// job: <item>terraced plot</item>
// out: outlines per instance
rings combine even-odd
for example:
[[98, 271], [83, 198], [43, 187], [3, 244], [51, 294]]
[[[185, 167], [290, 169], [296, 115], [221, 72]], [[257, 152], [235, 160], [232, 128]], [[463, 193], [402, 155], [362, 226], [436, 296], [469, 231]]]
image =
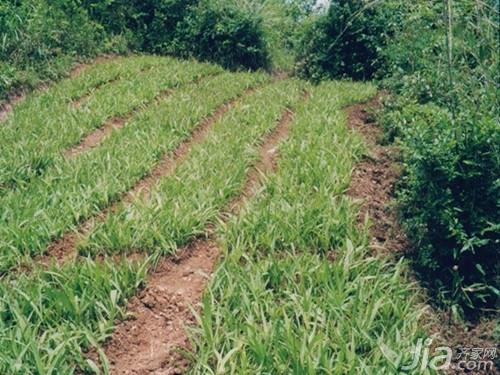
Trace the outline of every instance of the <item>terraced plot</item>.
[[[88, 68], [75, 77], [33, 95], [15, 107], [1, 127], [2, 138], [0, 218], [0, 374], [67, 374], [79, 371], [94, 373], [275, 373], [314, 374], [394, 372], [411, 359], [408, 348], [424, 334], [419, 330], [420, 308], [399, 264], [395, 265], [368, 251], [366, 229], [357, 225], [358, 206], [346, 194], [353, 167], [365, 151], [362, 140], [347, 127], [342, 107], [371, 98], [376, 90], [370, 85], [334, 81], [315, 87], [296, 79], [278, 80], [264, 73], [228, 73], [212, 65], [143, 56], [105, 61]], [[108, 122], [118, 119], [119, 125], [110, 127]]]

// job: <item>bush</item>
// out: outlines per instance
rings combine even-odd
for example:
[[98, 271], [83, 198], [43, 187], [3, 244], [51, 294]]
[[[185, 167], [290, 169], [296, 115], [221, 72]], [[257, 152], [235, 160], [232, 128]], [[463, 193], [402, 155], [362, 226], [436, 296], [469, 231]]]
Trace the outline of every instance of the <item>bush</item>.
[[297, 70], [299, 75], [316, 81], [347, 76], [356, 79], [370, 79], [385, 65], [380, 53], [385, 46], [388, 38], [392, 35], [392, 31], [398, 19], [400, 5], [395, 2], [388, 2], [381, 6], [376, 2], [371, 3], [360, 0], [333, 0], [326, 14], [321, 15], [307, 28], [299, 44], [299, 51], [297, 59]]
[[2, 42], [0, 49], [0, 96], [4, 95], [8, 90], [24, 85], [34, 85], [41, 79], [52, 79], [63, 73], [77, 56], [87, 56], [96, 54], [103, 40], [104, 36], [102, 27], [89, 19], [86, 11], [75, 1], [62, 1], [33, 0], [29, 1], [20, 1], [0, 2], [0, 38]]
[[270, 64], [265, 32], [260, 16], [238, 2], [211, 0], [115, 0], [111, 1], [93, 0], [20, 0], [0, 3], [0, 98], [16, 87], [34, 86], [41, 80], [54, 79], [64, 74], [77, 59], [105, 52], [123, 53], [132, 50], [150, 53], [169, 54], [184, 57], [193, 57], [218, 63], [227, 68], [234, 69], [242, 68], [251, 69], [266, 68]]
[[269, 56], [266, 45], [262, 23], [262, 19], [258, 16], [238, 8], [237, 4], [229, 1], [209, 1], [200, 1], [197, 6], [193, 7], [186, 18], [179, 26], [182, 32], [178, 31], [178, 36], [172, 49], [177, 54], [214, 62], [219, 64], [226, 68], [233, 69], [244, 68], [251, 69], [266, 68], [269, 64]]
[[120, 0], [105, 2], [98, 0], [84, 0], [84, 6], [95, 21], [102, 25], [110, 35], [126, 35], [131, 48], [144, 51], [163, 54], [171, 52], [171, 46], [178, 32], [183, 32], [178, 27], [192, 7], [197, 4], [199, 0]]
[[408, 5], [404, 21], [395, 32], [394, 40], [382, 53], [386, 62], [389, 76], [383, 83], [398, 97], [386, 104], [382, 120], [388, 140], [400, 139], [407, 172], [398, 190], [403, 222], [414, 248], [415, 266], [421, 277], [439, 297], [438, 301], [454, 305], [471, 317], [479, 314], [482, 309], [494, 309], [499, 300], [500, 238], [500, 132], [498, 125], [497, 83], [499, 78], [498, 65], [498, 15], [491, 1], [453, 0], [452, 5], [453, 17], [451, 25], [452, 48], [448, 51], [447, 38], [447, 14], [442, 2], [418, 2]]
[[499, 296], [500, 246], [500, 130], [494, 119], [484, 119], [480, 122], [468, 123], [465, 115], [458, 124], [461, 128], [453, 125], [450, 113], [434, 105], [414, 105], [403, 107], [400, 112], [391, 112], [392, 120], [399, 114], [400, 122], [406, 126], [403, 142], [403, 150], [406, 168], [406, 174], [399, 191], [402, 218], [409, 237], [415, 248], [415, 266], [422, 278], [439, 296], [441, 301], [456, 303], [469, 313], [476, 308], [494, 308]]
[[122, 0], [107, 2], [88, 0], [84, 4], [94, 20], [104, 25], [109, 34], [127, 34], [132, 48], [151, 53], [168, 54], [184, 57], [192, 57], [218, 63], [226, 68], [235, 69], [240, 67], [254, 69], [268, 67], [269, 59], [261, 18], [246, 7], [239, 7], [237, 2], [212, 0], [158, 0], [134, 1]]

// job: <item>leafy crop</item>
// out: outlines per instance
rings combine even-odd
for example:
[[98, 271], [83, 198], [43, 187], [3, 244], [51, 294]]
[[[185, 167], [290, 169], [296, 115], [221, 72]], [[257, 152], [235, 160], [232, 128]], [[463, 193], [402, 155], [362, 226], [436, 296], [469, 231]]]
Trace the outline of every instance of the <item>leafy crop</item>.
[[111, 262], [95, 263], [90, 259], [61, 268], [41, 269], [29, 276], [22, 276], [15, 280], [3, 280], [0, 284], [0, 370], [1, 374], [50, 374], [73, 373], [76, 364], [81, 368], [95, 370], [95, 364], [85, 358], [84, 351], [92, 348], [99, 349], [98, 342], [102, 342], [111, 335], [115, 319], [122, 319], [125, 315], [124, 305], [128, 298], [132, 296], [145, 279], [145, 264], [129, 264], [126, 260], [116, 264]]
[[296, 374], [369, 373], [394, 372], [410, 360], [409, 349], [422, 334], [417, 327], [421, 310], [414, 297], [414, 292], [403, 274], [404, 264], [394, 265], [382, 258], [370, 255], [367, 243], [367, 234], [356, 227], [356, 206], [345, 196], [353, 164], [363, 151], [361, 141], [346, 128], [346, 120], [340, 109], [342, 104], [366, 99], [374, 94], [373, 87], [356, 84], [325, 83], [314, 89], [309, 102], [298, 109], [290, 138], [280, 146], [280, 157], [277, 174], [268, 174], [262, 190], [249, 201], [244, 211], [219, 230], [223, 240], [225, 255], [203, 299], [203, 309], [195, 335], [194, 373], [261, 373]]
[[22, 190], [9, 192], [0, 199], [2, 210], [0, 218], [0, 269], [4, 271], [16, 263], [22, 262], [22, 257], [44, 252], [50, 241], [59, 238], [66, 232], [82, 221], [97, 213], [129, 189], [142, 177], [148, 174], [163, 154], [172, 152], [180, 143], [188, 137], [196, 125], [218, 107], [244, 90], [267, 80], [268, 76], [259, 74], [251, 75], [247, 73], [233, 74], [226, 73], [197, 84], [192, 84], [178, 90], [166, 99], [154, 103], [143, 111], [136, 114], [122, 130], [113, 133], [98, 147], [73, 160], [62, 161], [49, 170]]
[[118, 213], [109, 216], [108, 220], [97, 226], [86, 241], [81, 245], [81, 252], [94, 254], [124, 252], [138, 249], [152, 252], [171, 253], [197, 235], [203, 232], [207, 224], [215, 220], [219, 211], [240, 191], [244, 182], [247, 169], [257, 156], [258, 141], [275, 126], [285, 108], [296, 104], [301, 95], [301, 85], [296, 81], [285, 81], [265, 88], [245, 98], [214, 125], [212, 131], [205, 140], [191, 150], [189, 158], [176, 169], [174, 174], [160, 181], [150, 194], [150, 199], [141, 199], [129, 206], [123, 207]]
[[[196, 79], [204, 75], [220, 72], [218, 68], [205, 65], [190, 64], [190, 69], [182, 69], [188, 64], [169, 59], [153, 59], [138, 58], [126, 63], [126, 68], [120, 68], [120, 64], [112, 64], [116, 68], [110, 70], [111, 77], [116, 77], [118, 73], [123, 78], [115, 82], [110, 82], [91, 92], [93, 95], [83, 98], [79, 106], [72, 105], [71, 99], [82, 95], [93, 88], [85, 86], [78, 93], [79, 83], [89, 78], [87, 74], [76, 80], [73, 91], [70, 84], [63, 82], [45, 93], [32, 97], [15, 110], [12, 115], [0, 130], [2, 141], [0, 157], [0, 188], [4, 189], [22, 184], [35, 176], [43, 174], [45, 170], [62, 158], [61, 153], [64, 149], [77, 143], [81, 138], [113, 117], [124, 115], [150, 102], [163, 91]], [[100, 77], [95, 84], [107, 82]], [[104, 65], [103, 72], [108, 71]]]

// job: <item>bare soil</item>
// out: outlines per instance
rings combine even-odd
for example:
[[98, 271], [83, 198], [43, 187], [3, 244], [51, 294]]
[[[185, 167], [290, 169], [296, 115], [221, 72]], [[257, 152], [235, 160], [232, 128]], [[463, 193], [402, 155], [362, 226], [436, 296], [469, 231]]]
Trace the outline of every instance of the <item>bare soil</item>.
[[96, 91], [102, 88], [103, 86], [117, 82], [117, 81], [121, 78], [117, 77], [116, 78], [110, 79], [100, 83], [98, 85], [94, 86], [81, 96], [77, 98], [73, 99], [71, 104], [76, 108], [80, 108], [84, 102], [92, 96], [95, 92]]
[[[183, 353], [191, 350], [186, 327], [196, 324], [191, 308], [199, 311], [201, 297], [215, 267], [220, 252], [217, 242], [212, 233], [213, 228], [209, 227], [205, 237], [196, 240], [178, 252], [178, 256], [162, 261], [157, 269], [149, 275], [146, 288], [130, 301], [128, 308], [132, 318], [119, 324], [110, 340], [105, 347], [105, 352], [110, 362], [112, 374], [181, 374], [188, 370], [189, 362]], [[262, 174], [276, 169], [277, 147], [278, 143], [287, 136], [293, 117], [293, 112], [286, 109], [275, 129], [265, 138], [260, 148], [260, 159], [249, 172], [241, 195], [231, 201], [226, 212], [221, 213], [221, 217], [226, 218], [239, 212], [245, 201], [254, 193]]]
[[[70, 159], [75, 158], [84, 153], [89, 151], [94, 148], [98, 147], [104, 139], [108, 137], [112, 132], [123, 128], [128, 121], [139, 111], [135, 109], [125, 115], [112, 118], [104, 123], [102, 126], [96, 129], [83, 138], [81, 140], [78, 144], [66, 150], [64, 153], [65, 158]], [[165, 90], [156, 96], [152, 101], [158, 101], [166, 98], [172, 94], [172, 90]]]
[[68, 159], [75, 158], [84, 153], [96, 147], [107, 137], [115, 130], [123, 128], [125, 124], [129, 121], [132, 116], [134, 112], [132, 112], [124, 116], [118, 117], [113, 118], [105, 122], [104, 125], [96, 129], [83, 138], [78, 144], [68, 149], [64, 153], [64, 157]]
[[364, 223], [366, 214], [371, 218], [370, 232], [372, 236], [370, 244], [374, 251], [402, 251], [408, 248], [408, 243], [406, 237], [398, 225], [396, 212], [390, 205], [393, 197], [395, 184], [402, 172], [401, 168], [395, 161], [398, 151], [395, 146], [381, 146], [382, 131], [373, 120], [373, 111], [380, 107], [380, 98], [376, 97], [367, 103], [353, 105], [346, 109], [349, 127], [362, 134], [369, 149], [369, 154], [357, 164], [353, 172], [351, 183], [348, 194], [361, 204], [358, 220], [360, 224]]

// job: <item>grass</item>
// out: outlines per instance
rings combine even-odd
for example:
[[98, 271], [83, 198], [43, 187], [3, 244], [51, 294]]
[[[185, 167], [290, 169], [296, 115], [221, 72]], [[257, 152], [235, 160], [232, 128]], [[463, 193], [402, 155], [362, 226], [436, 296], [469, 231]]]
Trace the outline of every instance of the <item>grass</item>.
[[132, 205], [124, 207], [95, 228], [80, 248], [82, 254], [111, 253], [140, 250], [144, 250], [152, 252], [171, 253], [197, 235], [203, 233], [207, 224], [215, 220], [219, 211], [241, 190], [248, 169], [258, 156], [258, 145], [263, 136], [271, 131], [287, 107], [294, 107], [302, 96], [302, 84], [293, 80], [278, 83], [260, 90], [238, 103], [216, 123], [207, 138], [192, 149], [188, 159], [176, 169], [174, 174], [163, 180], [153, 189], [149, 200], [139, 200]]
[[[85, 350], [92, 348], [99, 353], [99, 345], [111, 334], [114, 320], [122, 318], [124, 302], [141, 286], [148, 265], [147, 261], [140, 264], [94, 262], [88, 258], [59, 268], [55, 266], [50, 270], [36, 269], [31, 276], [7, 277], [0, 285], [0, 313], [2, 324], [0, 328], [0, 346], [4, 349], [0, 355], [0, 370], [10, 373], [70, 373], [77, 367], [91, 372], [97, 369], [96, 364], [84, 356]], [[154, 193], [156, 203], [162, 199], [169, 201], [171, 192], [168, 188], [188, 175], [198, 176], [183, 182], [185, 188], [192, 185], [179, 199], [191, 213], [191, 220], [196, 218], [198, 202], [208, 202], [203, 211], [212, 213], [210, 217], [202, 216], [201, 220], [213, 219], [221, 207], [241, 189], [248, 167], [257, 156], [259, 140], [275, 126], [285, 108], [292, 106], [302, 97], [301, 85], [295, 81], [287, 81], [266, 87], [244, 99], [231, 110], [215, 125], [212, 133], [193, 150], [188, 160], [179, 167], [175, 176], [160, 182]], [[244, 78], [251, 79], [249, 74], [227, 74], [216, 78], [227, 90], [231, 82], [245, 82]], [[230, 168], [217, 168], [215, 173], [207, 167], [232, 161]], [[166, 217], [169, 213], [163, 205], [154, 207]], [[267, 77], [252, 75], [254, 83]], [[106, 371], [107, 365], [101, 351], [101, 361]], [[210, 181], [205, 180], [206, 175], [214, 175]], [[264, 109], [261, 105], [273, 102]], [[193, 174], [193, 168], [201, 172]], [[179, 102], [172, 101], [178, 108]], [[164, 116], [165, 112], [156, 115]]]
[[423, 333], [419, 327], [421, 309], [416, 301], [415, 292], [404, 275], [404, 266], [370, 254], [367, 232], [356, 225], [357, 208], [345, 194], [354, 163], [363, 153], [363, 144], [346, 126], [346, 119], [340, 108], [349, 103], [365, 100], [374, 95], [374, 88], [367, 85], [344, 83], [325, 83], [314, 89], [310, 101], [299, 108], [290, 139], [281, 145], [278, 173], [269, 175], [262, 191], [249, 201], [241, 214], [219, 228], [225, 255], [203, 299], [203, 313], [198, 317], [199, 327], [194, 330], [193, 373], [310, 374], [367, 374], [396, 373], [411, 357], [410, 348]]
[[180, 89], [167, 99], [157, 102], [138, 114], [119, 132], [115, 132], [97, 148], [75, 159], [59, 163], [52, 168], [21, 191], [11, 191], [0, 199], [2, 208], [0, 224], [0, 270], [4, 271], [17, 264], [28, 262], [32, 255], [43, 253], [50, 241], [61, 237], [64, 233], [112, 202], [129, 189], [142, 177], [148, 174], [156, 164], [163, 154], [171, 152], [184, 140], [189, 137], [195, 126], [219, 106], [241, 93], [247, 88], [260, 84], [269, 79], [267, 75], [243, 73], [225, 73], [209, 80]]
[[[76, 144], [86, 135], [109, 119], [127, 114], [151, 102], [154, 97], [164, 91], [197, 79], [202, 76], [221, 72], [220, 68], [206, 64], [191, 63], [170, 59], [137, 57], [130, 60], [125, 59], [125, 64], [113, 62], [85, 71], [74, 80], [66, 80], [56, 85], [47, 92], [32, 96], [15, 109], [12, 115], [0, 129], [0, 135], [3, 139], [0, 157], [0, 191], [25, 184], [34, 177], [42, 174], [51, 166], [59, 162], [62, 157], [61, 152], [65, 149]], [[72, 105], [72, 99], [82, 98], [79, 106]], [[84, 96], [89, 93], [93, 95]]]
[[78, 263], [48, 270], [38, 270], [30, 276], [22, 276], [15, 280], [3, 280], [0, 286], [0, 374], [69, 374], [74, 372], [76, 365], [93, 373], [96, 368], [95, 364], [85, 358], [84, 351], [94, 348], [98, 354], [102, 356], [98, 345], [111, 335], [113, 328], [113, 322], [117, 319], [123, 319], [125, 315], [124, 307], [126, 300], [134, 294], [145, 278], [146, 264], [130, 264], [126, 261], [98, 263], [88, 260]]

